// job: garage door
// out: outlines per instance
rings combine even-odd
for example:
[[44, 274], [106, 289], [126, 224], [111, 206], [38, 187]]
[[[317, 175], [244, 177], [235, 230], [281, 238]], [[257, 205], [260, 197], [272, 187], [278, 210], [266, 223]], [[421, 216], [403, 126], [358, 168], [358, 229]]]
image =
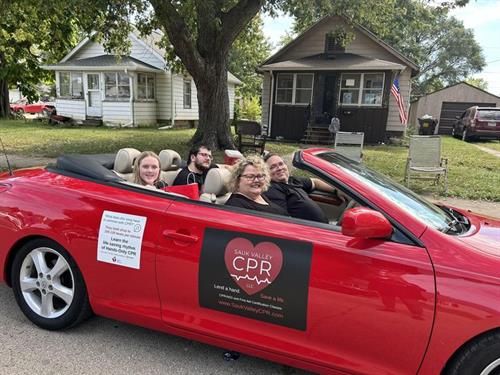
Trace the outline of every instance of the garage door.
[[472, 102], [443, 102], [439, 121], [439, 134], [451, 134], [453, 125], [456, 119], [456, 116], [460, 116], [466, 109], [473, 106], [490, 107], [496, 107], [496, 103]]

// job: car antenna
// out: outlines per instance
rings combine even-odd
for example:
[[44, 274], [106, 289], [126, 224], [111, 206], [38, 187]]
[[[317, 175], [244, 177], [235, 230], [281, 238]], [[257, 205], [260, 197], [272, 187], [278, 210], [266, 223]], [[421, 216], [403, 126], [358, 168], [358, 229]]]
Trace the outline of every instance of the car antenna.
[[0, 136], [0, 141], [2, 148], [3, 153], [4, 153], [7, 164], [8, 169], [9, 171], [9, 175], [12, 176], [14, 175], [12, 169], [12, 168], [9, 161], [5, 148], [2, 140]]

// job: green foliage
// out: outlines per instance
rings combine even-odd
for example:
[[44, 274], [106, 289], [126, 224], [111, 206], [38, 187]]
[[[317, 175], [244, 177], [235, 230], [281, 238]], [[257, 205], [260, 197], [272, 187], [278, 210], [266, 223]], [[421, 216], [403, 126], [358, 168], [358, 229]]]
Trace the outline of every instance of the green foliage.
[[470, 77], [466, 79], [465, 82], [473, 86], [486, 91], [488, 88], [488, 82], [486, 81], [482, 78], [476, 78]]
[[236, 93], [244, 98], [251, 98], [255, 96], [261, 96], [262, 76], [256, 73], [255, 68], [269, 56], [271, 49], [270, 45], [263, 33], [263, 22], [259, 13], [247, 26], [241, 33], [232, 45], [229, 55], [228, 67], [229, 71], [236, 75], [243, 83], [243, 85], [237, 86]]
[[261, 120], [261, 107], [259, 102], [259, 98], [254, 96], [255, 97], [243, 98], [243, 99], [241, 104], [237, 103], [236, 106], [235, 111], [237, 111], [237, 117], [240, 119], [245, 119], [259, 121]]

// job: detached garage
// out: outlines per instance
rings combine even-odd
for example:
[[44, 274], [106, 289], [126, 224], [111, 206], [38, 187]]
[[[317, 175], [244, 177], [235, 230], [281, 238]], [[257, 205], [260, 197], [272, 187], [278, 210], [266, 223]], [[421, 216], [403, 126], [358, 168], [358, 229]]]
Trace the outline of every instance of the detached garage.
[[462, 114], [468, 108], [476, 105], [484, 107], [500, 107], [500, 97], [497, 96], [475, 87], [465, 82], [463, 82], [438, 90], [419, 99], [410, 104], [409, 124], [416, 126], [419, 118], [426, 114], [432, 115], [434, 118], [439, 119], [439, 125], [437, 130], [439, 134], [450, 134], [456, 117]]

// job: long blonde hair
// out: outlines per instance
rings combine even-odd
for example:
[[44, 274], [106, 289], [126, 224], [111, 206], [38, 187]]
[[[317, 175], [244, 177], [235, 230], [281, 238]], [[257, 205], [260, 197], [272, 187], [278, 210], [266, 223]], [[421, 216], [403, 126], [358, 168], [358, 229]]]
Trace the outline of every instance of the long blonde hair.
[[248, 157], [239, 160], [232, 168], [230, 177], [228, 183], [228, 190], [231, 192], [237, 192], [239, 189], [239, 185], [240, 179], [246, 167], [250, 165], [259, 170], [265, 176], [262, 191], [266, 191], [268, 189], [270, 182], [270, 177], [269, 170], [267, 165], [260, 156], [256, 155], [249, 155]]
[[155, 179], [155, 183], [160, 179], [161, 165], [159, 156], [154, 152], [152, 151], [144, 151], [135, 159], [134, 163], [133, 176], [133, 182], [138, 184], [145, 185], [147, 184], [141, 179], [140, 174], [140, 165], [143, 160], [147, 157], [151, 157], [155, 158], [158, 162], [159, 169], [158, 172], [158, 176], [156, 180]]

